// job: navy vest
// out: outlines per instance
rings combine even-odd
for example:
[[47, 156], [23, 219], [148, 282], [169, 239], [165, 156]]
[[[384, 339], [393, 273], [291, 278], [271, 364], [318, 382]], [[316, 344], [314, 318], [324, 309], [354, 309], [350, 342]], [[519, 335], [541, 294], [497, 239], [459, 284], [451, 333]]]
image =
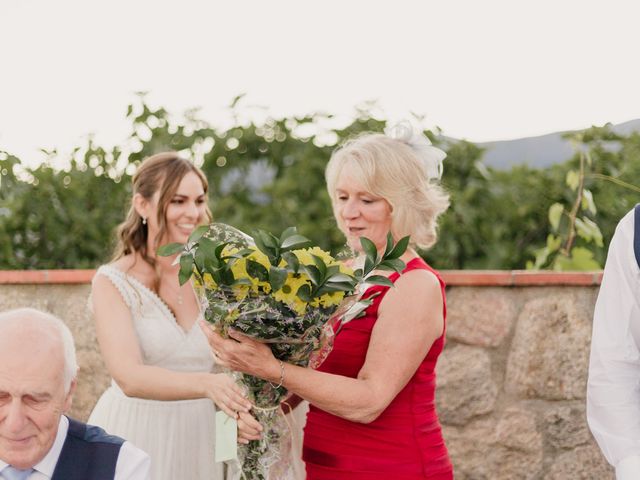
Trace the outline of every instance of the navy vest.
[[85, 424], [69, 418], [69, 430], [51, 480], [110, 480], [114, 478], [116, 465], [120, 450], [124, 440], [119, 437], [109, 435], [101, 428]]

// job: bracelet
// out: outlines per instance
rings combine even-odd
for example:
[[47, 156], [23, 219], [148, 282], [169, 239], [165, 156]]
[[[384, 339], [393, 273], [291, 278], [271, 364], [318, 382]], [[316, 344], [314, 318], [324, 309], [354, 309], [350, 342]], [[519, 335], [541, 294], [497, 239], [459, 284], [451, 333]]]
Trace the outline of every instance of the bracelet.
[[278, 385], [275, 385], [271, 382], [269, 382], [272, 388], [275, 389], [279, 388], [283, 385], [284, 379], [285, 370], [284, 367], [284, 362], [281, 360], [279, 360], [280, 368], [280, 380]]

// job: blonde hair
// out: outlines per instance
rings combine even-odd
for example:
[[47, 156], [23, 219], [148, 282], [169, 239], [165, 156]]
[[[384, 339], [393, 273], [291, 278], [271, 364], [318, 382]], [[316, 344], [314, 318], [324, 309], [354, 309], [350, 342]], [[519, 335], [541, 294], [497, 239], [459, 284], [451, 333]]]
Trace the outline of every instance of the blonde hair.
[[425, 168], [411, 147], [402, 141], [394, 139], [382, 134], [366, 133], [350, 140], [333, 152], [325, 173], [328, 191], [334, 208], [334, 212], [340, 228], [344, 231], [340, 218], [336, 213], [336, 184], [345, 167], [349, 166], [349, 173], [372, 195], [383, 198], [389, 203], [392, 209], [392, 234], [396, 240], [407, 235], [411, 235], [411, 244], [426, 249], [435, 244], [437, 237], [437, 218], [449, 207], [449, 197], [445, 190], [434, 180], [427, 177]]
[[[155, 263], [147, 250], [148, 230], [147, 226], [134, 207], [133, 199], [136, 194], [142, 195], [146, 200], [150, 200], [156, 192], [160, 192], [157, 211], [158, 233], [155, 240], [154, 250], [158, 248], [160, 240], [166, 232], [166, 210], [180, 183], [186, 174], [192, 172], [196, 174], [202, 182], [205, 194], [208, 192], [208, 182], [203, 172], [190, 161], [180, 157], [176, 152], [164, 152], [149, 157], [143, 161], [132, 178], [132, 194], [131, 205], [124, 221], [118, 226], [116, 235], [117, 243], [112, 260], [112, 262], [128, 254], [136, 252], [140, 254], [145, 261], [155, 267]], [[212, 216], [207, 205], [206, 210], [207, 220], [211, 222]]]

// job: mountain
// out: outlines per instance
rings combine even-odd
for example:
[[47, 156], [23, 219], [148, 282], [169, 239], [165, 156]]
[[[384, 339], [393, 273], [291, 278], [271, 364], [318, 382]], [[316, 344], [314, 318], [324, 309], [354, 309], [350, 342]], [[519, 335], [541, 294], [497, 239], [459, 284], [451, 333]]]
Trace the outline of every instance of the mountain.
[[[515, 165], [526, 164], [535, 168], [544, 168], [554, 164], [564, 162], [572, 156], [573, 152], [570, 142], [561, 137], [568, 132], [557, 132], [544, 135], [504, 141], [478, 143], [476, 144], [486, 150], [483, 158], [485, 165], [500, 169], [508, 169]], [[640, 118], [611, 126], [613, 131], [622, 135], [628, 135], [632, 132], [640, 130]]]

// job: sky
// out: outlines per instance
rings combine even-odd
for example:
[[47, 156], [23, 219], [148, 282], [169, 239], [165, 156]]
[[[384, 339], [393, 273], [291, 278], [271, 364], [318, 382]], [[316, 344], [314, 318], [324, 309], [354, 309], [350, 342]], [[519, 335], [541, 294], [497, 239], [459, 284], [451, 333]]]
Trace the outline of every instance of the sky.
[[90, 134], [104, 147], [122, 144], [130, 131], [125, 109], [139, 91], [146, 91], [149, 104], [164, 107], [177, 117], [190, 108], [201, 107], [200, 117], [221, 128], [229, 121], [227, 106], [236, 95], [244, 93], [244, 105], [258, 107], [274, 116], [300, 115], [322, 110], [346, 121], [363, 102], [376, 101], [381, 116], [395, 121], [414, 113], [425, 116], [425, 127], [439, 126], [444, 134], [477, 142], [524, 137], [640, 118], [640, 27], [640, 3], [636, 0], [438, 0], [328, 0], [316, 1], [294, 0], [113, 0], [101, 2], [86, 0], [0, 0], [0, 148], [30, 163], [42, 156], [38, 148], [68, 150]]

